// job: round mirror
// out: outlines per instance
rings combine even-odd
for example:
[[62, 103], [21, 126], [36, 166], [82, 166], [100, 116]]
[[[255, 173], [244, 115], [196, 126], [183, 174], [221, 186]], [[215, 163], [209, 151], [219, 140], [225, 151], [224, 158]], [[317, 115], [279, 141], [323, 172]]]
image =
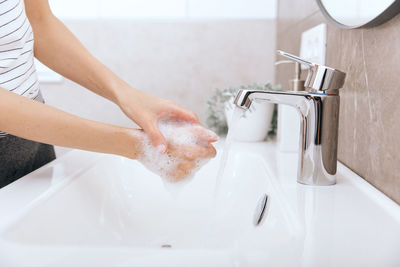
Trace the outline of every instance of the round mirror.
[[323, 14], [330, 22], [339, 27], [349, 29], [364, 27], [373, 27], [385, 22], [400, 12], [400, 0], [316, 0]]

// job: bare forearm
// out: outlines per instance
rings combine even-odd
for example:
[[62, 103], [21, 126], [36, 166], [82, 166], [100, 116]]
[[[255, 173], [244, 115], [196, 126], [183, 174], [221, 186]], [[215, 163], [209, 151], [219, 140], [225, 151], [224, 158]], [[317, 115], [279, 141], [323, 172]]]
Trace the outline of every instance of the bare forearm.
[[30, 17], [31, 22], [35, 36], [35, 43], [34, 50], [35, 56], [43, 63], [63, 76], [104, 97], [118, 104], [118, 95], [123, 89], [128, 87], [127, 84], [87, 51], [87, 50], [74, 35], [70, 32], [68, 28], [49, 11], [49, 12], [39, 18], [34, 17]]
[[0, 130], [23, 138], [49, 144], [98, 152], [109, 153], [125, 156], [132, 158], [136, 158], [139, 144], [137, 139], [136, 141], [130, 132], [135, 130], [124, 128], [80, 118], [57, 109], [25, 97], [20, 96], [0, 88]]

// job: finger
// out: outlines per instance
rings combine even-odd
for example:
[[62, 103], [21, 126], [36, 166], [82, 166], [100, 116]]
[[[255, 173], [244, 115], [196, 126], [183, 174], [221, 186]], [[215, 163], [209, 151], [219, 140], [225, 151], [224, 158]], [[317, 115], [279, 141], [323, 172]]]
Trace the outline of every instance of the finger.
[[173, 109], [170, 112], [169, 117], [173, 119], [187, 121], [187, 122], [191, 122], [197, 124], [199, 124], [199, 120], [197, 115], [193, 112], [186, 109], [177, 105], [174, 105]]
[[191, 128], [192, 133], [196, 135], [199, 141], [202, 142], [211, 143], [216, 141], [219, 139], [218, 135], [214, 133], [214, 132], [199, 125]]
[[179, 182], [180, 181], [187, 177], [190, 173], [189, 171], [177, 169], [173, 174], [172, 176], [171, 174], [169, 181], [173, 183]]
[[208, 148], [209, 154], [208, 153], [208, 158], [214, 158], [216, 156], [217, 152], [214, 146], [210, 144], [209, 144]]
[[216, 156], [216, 151], [214, 147], [210, 144], [206, 145], [208, 146], [192, 146], [185, 151], [184, 156], [187, 160], [195, 160], [199, 158], [212, 158]]
[[158, 126], [151, 124], [144, 128], [144, 130], [149, 137], [154, 147], [156, 147], [160, 149], [161, 153], [165, 153], [167, 150], [167, 143], [165, 138], [159, 129]]
[[196, 166], [196, 164], [192, 162], [184, 162], [186, 163], [181, 163], [178, 165], [178, 169], [182, 170], [186, 171], [184, 170], [188, 171], [194, 169]]

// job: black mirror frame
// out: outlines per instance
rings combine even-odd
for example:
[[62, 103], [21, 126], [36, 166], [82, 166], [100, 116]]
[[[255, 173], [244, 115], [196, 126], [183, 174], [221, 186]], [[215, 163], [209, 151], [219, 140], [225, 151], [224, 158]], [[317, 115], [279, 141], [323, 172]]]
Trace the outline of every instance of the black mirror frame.
[[394, 2], [385, 10], [380, 14], [370, 21], [364, 24], [359, 25], [355, 26], [349, 26], [341, 23], [334, 19], [325, 8], [321, 1], [322, 0], [316, 0], [318, 6], [325, 17], [330, 23], [340, 28], [345, 29], [369, 28], [375, 27], [388, 21], [400, 13], [400, 0], [397, 0]]

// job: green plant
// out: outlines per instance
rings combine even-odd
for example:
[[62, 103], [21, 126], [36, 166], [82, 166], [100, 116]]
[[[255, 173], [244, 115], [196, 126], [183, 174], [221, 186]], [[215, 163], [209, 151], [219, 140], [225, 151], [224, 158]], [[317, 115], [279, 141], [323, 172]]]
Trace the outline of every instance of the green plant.
[[[234, 98], [240, 89], [250, 90], [273, 91], [278, 91], [282, 89], [281, 85], [273, 85], [269, 83], [262, 85], [255, 83], [253, 85], [234, 87], [223, 89], [214, 88], [214, 94], [208, 99], [207, 104], [208, 105], [207, 112], [207, 118], [206, 122], [209, 127], [219, 134], [222, 135], [227, 134], [228, 128], [224, 110], [226, 102]], [[271, 136], [275, 135], [277, 123], [277, 109], [275, 105], [271, 128], [270, 132], [267, 135]], [[233, 107], [230, 102], [229, 108]], [[254, 110], [251, 106], [250, 112]]]

